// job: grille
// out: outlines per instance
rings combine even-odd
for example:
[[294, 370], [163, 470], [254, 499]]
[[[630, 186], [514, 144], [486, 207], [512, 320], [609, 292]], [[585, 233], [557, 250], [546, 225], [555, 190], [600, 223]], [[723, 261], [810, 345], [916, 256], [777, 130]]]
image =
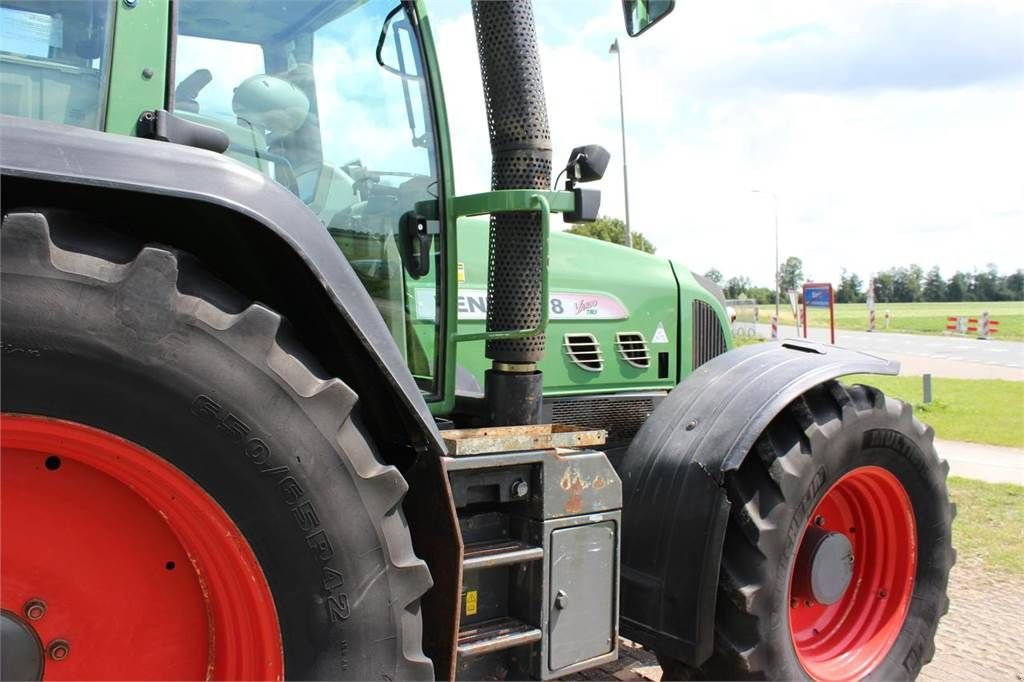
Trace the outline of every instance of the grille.
[[566, 353], [573, 362], [584, 370], [598, 372], [603, 369], [603, 357], [599, 344], [594, 336], [588, 333], [567, 333], [564, 337], [564, 348]]
[[726, 341], [721, 323], [713, 308], [705, 302], [700, 300], [694, 300], [692, 306], [693, 325], [692, 354], [692, 365], [694, 369], [726, 351]]
[[655, 402], [653, 397], [595, 397], [593, 398], [555, 399], [550, 401], [551, 414], [550, 421], [554, 423], [574, 425], [586, 428], [605, 429], [608, 433], [608, 444], [631, 439], [654, 410]]
[[618, 332], [616, 336], [616, 346], [620, 355], [629, 365], [639, 368], [648, 368], [650, 365], [650, 356], [645, 338], [641, 332]]

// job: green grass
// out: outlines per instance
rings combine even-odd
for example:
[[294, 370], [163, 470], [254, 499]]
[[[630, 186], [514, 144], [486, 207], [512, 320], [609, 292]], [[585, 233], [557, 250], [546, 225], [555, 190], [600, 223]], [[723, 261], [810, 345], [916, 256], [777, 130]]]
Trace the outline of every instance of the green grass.
[[986, 567], [1005, 571], [1017, 575], [1024, 575], [1024, 487], [1007, 484], [991, 484], [961, 478], [951, 477], [948, 482], [951, 499], [957, 504], [957, 516], [953, 524], [953, 543], [958, 553], [958, 561], [977, 559], [982, 561]]
[[939, 438], [1024, 448], [1024, 383], [1016, 381], [932, 378], [933, 403], [926, 405], [922, 403], [922, 378], [914, 376], [897, 376], [855, 375], [843, 378], [844, 383], [863, 383], [877, 387], [887, 394], [909, 402], [914, 406], [916, 416], [933, 427]]
[[[989, 311], [992, 319], [999, 320], [998, 331], [992, 338], [1006, 340], [1024, 340], [1024, 302], [1009, 302], [916, 303], [879, 303], [876, 307], [876, 327], [880, 331], [932, 334], [941, 334], [946, 331], [947, 317], [965, 315], [969, 317], [979, 317], [983, 311]], [[866, 303], [854, 304], [839, 304], [835, 305], [836, 329], [867, 330], [868, 314]], [[809, 309], [808, 322], [810, 326], [828, 326], [828, 309]], [[794, 318], [787, 300], [783, 301], [779, 324], [788, 328], [793, 328]], [[761, 305], [760, 310], [760, 321], [767, 324], [774, 311], [774, 305]], [[749, 309], [737, 309], [739, 319], [749, 320], [752, 314]], [[884, 329], [884, 315], [886, 310], [892, 312], [889, 327]]]
[[752, 345], [761, 343], [767, 340], [765, 337], [753, 335], [736, 335], [733, 339], [734, 348], [739, 348], [748, 345]]

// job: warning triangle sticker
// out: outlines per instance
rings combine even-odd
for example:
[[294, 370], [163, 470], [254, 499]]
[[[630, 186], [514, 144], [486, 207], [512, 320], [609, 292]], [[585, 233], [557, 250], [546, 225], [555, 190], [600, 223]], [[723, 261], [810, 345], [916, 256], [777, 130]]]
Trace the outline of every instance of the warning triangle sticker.
[[652, 337], [652, 343], [658, 344], [667, 343], [669, 342], [668, 336], [662, 323], [659, 322], [654, 333]]

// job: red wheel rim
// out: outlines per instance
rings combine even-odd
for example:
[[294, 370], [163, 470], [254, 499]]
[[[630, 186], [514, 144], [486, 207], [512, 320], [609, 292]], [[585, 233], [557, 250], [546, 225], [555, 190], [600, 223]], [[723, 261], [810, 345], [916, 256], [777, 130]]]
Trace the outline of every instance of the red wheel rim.
[[[45, 679], [282, 679], [283, 671], [282, 645], [273, 598], [251, 548], [225, 512], [185, 474], [143, 448], [104, 431], [71, 422], [32, 416], [3, 414], [0, 418], [2, 437], [2, 547], [0, 605], [26, 619], [44, 644], [63, 639], [69, 647], [63, 660], [46, 659]], [[36, 620], [26, 617], [26, 606], [32, 599], [45, 603], [45, 614]]]
[[851, 580], [837, 602], [822, 604], [805, 598], [807, 592], [798, 586], [800, 551], [790, 574], [790, 594], [789, 622], [792, 641], [798, 658], [808, 675], [818, 680], [849, 680], [862, 678], [878, 666], [891, 648], [904, 624], [914, 587], [917, 553], [917, 536], [912, 506], [904, 487], [893, 474], [879, 466], [863, 466], [850, 471], [830, 487], [816, 506], [801, 536], [800, 549], [808, 539], [808, 530], [813, 526], [832, 533], [840, 533], [849, 540], [854, 559]]

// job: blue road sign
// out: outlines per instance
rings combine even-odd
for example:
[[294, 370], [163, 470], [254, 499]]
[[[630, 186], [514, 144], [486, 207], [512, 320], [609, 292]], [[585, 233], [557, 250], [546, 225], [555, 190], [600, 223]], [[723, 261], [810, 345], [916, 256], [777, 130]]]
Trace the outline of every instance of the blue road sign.
[[821, 307], [828, 308], [830, 305], [829, 287], [808, 287], [804, 289], [804, 302], [807, 307]]

